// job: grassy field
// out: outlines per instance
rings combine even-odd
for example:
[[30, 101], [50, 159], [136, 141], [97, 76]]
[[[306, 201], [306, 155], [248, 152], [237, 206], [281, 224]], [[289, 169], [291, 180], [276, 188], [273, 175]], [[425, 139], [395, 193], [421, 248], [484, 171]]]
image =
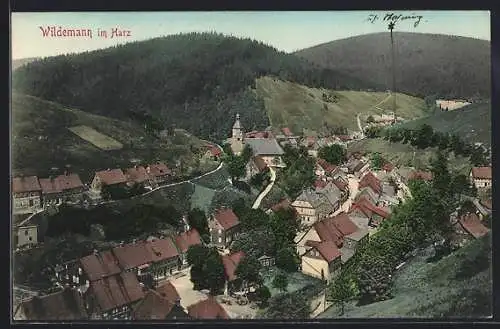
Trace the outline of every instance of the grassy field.
[[[438, 317], [443, 318], [482, 318], [489, 317], [492, 312], [492, 296], [491, 251], [491, 238], [487, 236], [483, 239], [472, 241], [467, 245], [438, 261], [430, 264], [426, 260], [431, 254], [429, 249], [425, 251], [405, 264], [395, 276], [393, 291], [394, 298], [389, 300], [357, 307], [353, 304], [347, 304], [343, 318], [394, 318], [401, 317], [424, 318]], [[333, 306], [319, 316], [321, 318], [339, 318], [337, 306]]]
[[[378, 152], [387, 160], [397, 166], [413, 166], [418, 169], [425, 169], [429, 164], [430, 159], [435, 156], [436, 148], [429, 148], [424, 150], [418, 149], [408, 144], [396, 143], [392, 143], [383, 139], [377, 138], [375, 139], [365, 139], [351, 143], [348, 147], [348, 152], [356, 152], [358, 151], [374, 153]], [[450, 167], [467, 175], [472, 167], [468, 159], [460, 156], [456, 157], [452, 154], [450, 154], [449, 161]]]
[[403, 124], [404, 127], [411, 128], [419, 127], [422, 124], [428, 124], [437, 130], [443, 132], [456, 133], [467, 141], [472, 143], [477, 142], [482, 142], [487, 145], [491, 145], [491, 134], [492, 130], [491, 121], [491, 104], [473, 104], [459, 109], [447, 112], [439, 112], [434, 115], [409, 122]]
[[94, 129], [90, 127], [86, 126], [76, 126], [74, 127], [68, 128], [69, 130], [81, 138], [91, 143], [97, 147], [103, 150], [117, 150], [123, 148], [124, 145], [110, 137], [100, 133]]
[[[173, 168], [179, 159], [182, 164], [183, 172], [196, 166], [200, 163], [199, 159], [206, 150], [201, 148], [204, 142], [179, 130], [176, 131], [176, 135], [165, 140], [147, 134], [140, 125], [91, 114], [75, 109], [68, 109], [56, 103], [45, 101], [35, 97], [14, 93], [12, 99], [12, 166], [14, 175], [18, 174], [46, 176], [62, 173], [66, 167], [79, 174], [84, 182], [90, 181], [94, 171], [109, 168], [126, 168], [138, 164], [146, 164], [155, 161], [163, 161]], [[101, 149], [70, 132], [68, 128], [76, 126], [85, 126], [95, 130], [123, 144], [123, 149], [105, 151]]]
[[[289, 127], [294, 131], [299, 133], [306, 129], [315, 131], [320, 130], [324, 122], [333, 126], [343, 126], [352, 130], [358, 130], [356, 119], [357, 113], [368, 114], [379, 114], [386, 113], [385, 108], [390, 101], [387, 93], [381, 92], [337, 91], [311, 88], [294, 83], [280, 80], [270, 77], [263, 77], [256, 80], [256, 94], [264, 99], [266, 108], [272, 127]], [[424, 116], [426, 107], [424, 100], [403, 94], [397, 94], [397, 110], [399, 115], [407, 119], [414, 119]], [[337, 103], [323, 102], [323, 92], [337, 98]], [[376, 109], [376, 105], [384, 110]]]

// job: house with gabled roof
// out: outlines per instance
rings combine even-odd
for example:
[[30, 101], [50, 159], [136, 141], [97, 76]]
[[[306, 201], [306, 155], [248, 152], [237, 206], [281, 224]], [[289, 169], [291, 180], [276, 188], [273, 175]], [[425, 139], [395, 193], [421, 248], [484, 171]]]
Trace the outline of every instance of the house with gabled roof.
[[212, 144], [208, 144], [210, 145], [207, 145], [207, 150], [205, 154], [205, 157], [216, 161], [220, 159], [223, 153], [221, 149], [216, 145]]
[[22, 176], [20, 177], [14, 177], [12, 181], [13, 213], [14, 215], [21, 214], [30, 214], [39, 211], [42, 207], [41, 196], [42, 198], [42, 190], [37, 176]]
[[341, 265], [349, 261], [359, 247], [368, 241], [368, 231], [358, 227], [354, 224], [346, 213], [342, 212], [336, 216], [323, 219], [315, 223], [306, 233], [296, 240], [297, 246], [297, 250], [302, 260], [302, 272], [309, 275], [329, 281], [334, 278], [340, 269]]
[[476, 188], [481, 189], [487, 188], [492, 186], [492, 172], [491, 167], [473, 167], [471, 170], [469, 175], [473, 184], [474, 184]]
[[216, 301], [214, 297], [210, 297], [187, 307], [188, 313], [189, 316], [194, 319], [202, 319], [200, 320], [207, 319], [216, 320], [225, 319], [229, 319], [228, 315], [224, 308]]
[[123, 186], [127, 183], [127, 179], [125, 175], [121, 169], [107, 169], [109, 170], [98, 171], [96, 172], [91, 184], [91, 189], [98, 193], [102, 193], [102, 188], [105, 186]]
[[470, 237], [477, 239], [480, 238], [489, 233], [490, 229], [489, 229], [482, 223], [477, 214], [473, 213], [469, 213], [464, 215], [458, 220], [457, 224], [460, 225], [459, 231], [464, 232], [470, 235]]
[[389, 209], [376, 206], [372, 203], [365, 197], [360, 197], [357, 201], [353, 203], [348, 213], [356, 225], [361, 228], [373, 227], [377, 227], [381, 222], [389, 218], [390, 214]]
[[153, 186], [162, 185], [169, 181], [173, 175], [172, 171], [168, 166], [161, 162], [156, 162], [158, 163], [151, 164], [146, 167], [146, 171], [150, 179], [150, 182]]
[[379, 196], [382, 194], [382, 183], [372, 172], [368, 172], [364, 175], [363, 175], [358, 185], [359, 189], [361, 189], [367, 187], [371, 188], [374, 193]]
[[132, 312], [132, 320], [166, 320], [189, 319], [187, 313], [181, 305], [181, 299], [175, 287], [168, 281], [167, 282], [156, 288], [147, 291], [144, 298], [135, 306]]
[[74, 174], [64, 173], [66, 174], [53, 177], [39, 179], [40, 185], [42, 189], [42, 198], [44, 207], [53, 204], [60, 204], [63, 202], [80, 200], [82, 196], [85, 188], [78, 174]]
[[318, 193], [314, 190], [310, 189], [306, 189], [298, 196], [292, 204], [296, 211], [300, 219], [303, 226], [309, 226], [313, 224], [317, 221], [327, 216], [334, 211], [331, 204], [326, 197], [322, 193]]
[[127, 185], [131, 186], [136, 185], [149, 186], [149, 182], [150, 178], [148, 174], [146, 169], [142, 166], [133, 166], [135, 167], [125, 169], [124, 173], [127, 179]]
[[225, 295], [229, 295], [229, 293], [234, 287], [234, 285], [238, 279], [236, 273], [235, 273], [238, 266], [241, 261], [245, 256], [245, 254], [242, 250], [237, 252], [222, 256], [222, 261], [224, 268], [226, 279], [225, 287], [224, 292]]
[[213, 213], [209, 218], [208, 223], [211, 241], [212, 244], [219, 248], [225, 249], [229, 247], [231, 243], [240, 232], [240, 224], [238, 218], [231, 208], [220, 208]]
[[200, 235], [196, 229], [190, 228], [189, 230], [184, 232], [180, 234], [175, 237], [175, 241], [183, 267], [188, 266], [187, 259], [187, 251], [191, 246], [203, 244], [202, 243]]
[[88, 316], [83, 299], [76, 289], [67, 287], [67, 288], [57, 292], [42, 296], [34, 296], [22, 302], [14, 313], [14, 320], [47, 321], [77, 321], [88, 320]]
[[270, 167], [283, 168], [286, 166], [282, 158], [284, 152], [278, 142], [273, 138], [250, 138], [245, 140], [245, 144], [249, 146], [252, 150], [253, 156], [258, 156], [263, 159], [266, 164]]
[[132, 311], [134, 307], [145, 295], [143, 290], [135, 274], [131, 272], [122, 272], [122, 273], [91, 282], [89, 289], [85, 292], [84, 296], [87, 312], [92, 320], [130, 320]]

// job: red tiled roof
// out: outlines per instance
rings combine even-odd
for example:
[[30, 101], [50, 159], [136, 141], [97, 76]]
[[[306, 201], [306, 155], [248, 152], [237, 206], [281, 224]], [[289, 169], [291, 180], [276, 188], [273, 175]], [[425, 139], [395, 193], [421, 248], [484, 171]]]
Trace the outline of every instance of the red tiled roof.
[[217, 302], [212, 296], [207, 299], [199, 302], [188, 307], [188, 315], [193, 318], [198, 319], [230, 319], [227, 313], [221, 305], [217, 303]]
[[141, 183], [147, 180], [148, 180], [149, 177], [145, 168], [141, 166], [138, 166], [133, 168], [129, 168], [125, 170], [125, 174], [129, 181], [132, 181], [136, 183]]
[[37, 191], [41, 191], [41, 187], [39, 183], [38, 178], [37, 176], [29, 176], [27, 177], [17, 177], [13, 178], [12, 185], [13, 183], [13, 193], [33, 192]]
[[214, 219], [222, 226], [224, 230], [227, 230], [239, 224], [239, 222], [238, 218], [234, 212], [230, 209], [220, 209], [215, 212]]
[[386, 162], [383, 167], [383, 171], [384, 170], [388, 172], [390, 172], [394, 169], [394, 165], [389, 162]]
[[334, 179], [333, 182], [341, 191], [346, 192], [348, 189], [348, 183], [346, 183], [338, 179]]
[[408, 179], [409, 180], [419, 179], [427, 181], [431, 181], [433, 176], [431, 172], [421, 171], [414, 171], [409, 174]]
[[169, 281], [168, 281], [160, 286], [159, 286], [155, 289], [158, 294], [162, 297], [173, 303], [178, 302], [176, 301], [180, 300], [180, 296], [174, 285]]
[[91, 283], [90, 286], [91, 292], [95, 298], [96, 303], [98, 304], [101, 311], [105, 312], [121, 306], [128, 305], [143, 298], [144, 297], [144, 293], [137, 279], [136, 275], [132, 272], [122, 272], [121, 274], [102, 279]]
[[288, 127], [284, 127], [283, 129], [282, 127], [282, 131], [285, 136], [291, 136], [293, 135], [291, 131]]
[[222, 152], [219, 147], [218, 147], [214, 145], [211, 145], [207, 148], [209, 148], [209, 150], [213, 156], [218, 156], [222, 154]]
[[125, 270], [131, 269], [143, 265], [168, 259], [173, 257], [178, 256], [178, 251], [171, 238], [167, 238], [163, 239], [160, 239], [149, 242], [140, 242], [133, 244], [129, 244], [112, 249], [121, 267]]
[[152, 255], [152, 261], [155, 262], [166, 260], [175, 257], [179, 255], [177, 248], [174, 242], [171, 238], [163, 238], [165, 239], [160, 239], [152, 241], [146, 244], [146, 248], [148, 248]]
[[264, 159], [260, 156], [255, 156], [254, 158], [253, 156], [253, 161], [257, 168], [261, 171], [265, 170], [267, 168], [267, 164]]
[[64, 191], [83, 187], [83, 184], [77, 174], [68, 174], [64, 175], [60, 175], [54, 178], [50, 178], [38, 179], [42, 190], [42, 193], [46, 194], [55, 193], [59, 193]]
[[166, 319], [169, 314], [174, 306], [174, 303], [161, 296], [154, 290], [149, 290], [146, 294], [142, 300], [134, 309], [132, 313], [132, 319], [137, 320], [162, 320]]
[[343, 236], [341, 232], [337, 228], [334, 224], [332, 218], [329, 218], [316, 222], [313, 226], [316, 232], [322, 241], [333, 241], [336, 245], [340, 247], [343, 243]]
[[378, 194], [381, 194], [382, 190], [382, 188], [381, 181], [376, 177], [375, 177], [373, 173], [369, 172], [363, 176], [358, 185], [359, 189], [370, 186], [368, 187], [372, 188], [372, 190]]
[[351, 221], [349, 217], [345, 212], [341, 212], [341, 213], [334, 217], [333, 220], [334, 224], [339, 231], [345, 236], [349, 235], [357, 231], [358, 227]]
[[149, 165], [146, 169], [149, 175], [156, 177], [160, 176], [169, 175], [171, 174], [171, 170], [163, 163], [159, 162], [161, 163], [153, 164]]
[[245, 137], [248, 138], [271, 138], [272, 136], [269, 132], [265, 131], [253, 131], [245, 134]]
[[321, 189], [326, 187], [329, 184], [325, 181], [320, 179], [317, 179], [314, 183], [314, 187], [317, 189]]
[[88, 275], [89, 281], [94, 281], [102, 279], [104, 277], [115, 275], [121, 272], [121, 270], [118, 264], [118, 261], [110, 250], [96, 254], [92, 254], [87, 256], [80, 259], [80, 263], [82, 266], [83, 271]]
[[241, 251], [235, 253], [227, 255], [223, 255], [222, 258], [223, 265], [224, 267], [225, 273], [228, 279], [228, 281], [232, 281], [236, 279], [235, 271], [236, 271], [238, 265], [245, 254]]
[[492, 200], [490, 199], [486, 200], [480, 200], [480, 203], [485, 207], [491, 210], [492, 210]]
[[178, 248], [181, 253], [186, 253], [190, 246], [201, 244], [201, 239], [199, 234], [197, 230], [193, 228], [188, 231], [181, 234], [176, 237], [176, 244]]
[[317, 164], [322, 167], [325, 171], [325, 172], [330, 173], [334, 172], [337, 168], [335, 165], [329, 163], [325, 160], [320, 158], [320, 159], [317, 160]]
[[324, 241], [320, 242], [308, 240], [305, 245], [311, 246], [317, 250], [325, 260], [329, 263], [341, 256], [341, 253], [336, 244], [332, 241]]
[[464, 216], [460, 219], [460, 222], [463, 228], [474, 237], [477, 238], [481, 237], [485, 235], [489, 232], [489, 229], [482, 224], [480, 220], [476, 214], [473, 213], [468, 215]]
[[103, 184], [108, 185], [118, 184], [121, 183], [125, 183], [127, 180], [122, 170], [120, 169], [112, 169], [108, 170], [100, 171], [96, 172], [96, 176], [101, 180]]
[[378, 207], [374, 205], [364, 196], [362, 196], [352, 205], [349, 211], [349, 213], [353, 212], [355, 209], [359, 209], [369, 218], [371, 218], [372, 214], [374, 213], [386, 219], [389, 217], [389, 213], [388, 213], [379, 207]]
[[491, 167], [473, 167], [471, 171], [472, 171], [472, 176], [476, 179], [492, 179]]
[[346, 135], [338, 135], [337, 137], [342, 141], [348, 141], [352, 139], [350, 136]]

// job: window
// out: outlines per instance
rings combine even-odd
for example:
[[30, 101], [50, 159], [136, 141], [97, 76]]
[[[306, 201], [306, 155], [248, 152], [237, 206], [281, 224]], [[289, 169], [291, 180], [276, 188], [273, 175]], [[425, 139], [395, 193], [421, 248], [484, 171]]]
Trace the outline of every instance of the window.
[[220, 228], [218, 231], [219, 236], [221, 233], [222, 235], [222, 230]]
[[220, 243], [222, 243], [222, 239], [220, 236], [218, 239], [219, 244]]
[[29, 232], [28, 230], [25, 230], [24, 234], [25, 232], [25, 236], [26, 236], [30, 233]]
[[32, 241], [32, 237], [29, 237], [29, 241]]
[[33, 205], [34, 204], [32, 199], [30, 199], [29, 202], [29, 206], [32, 207]]

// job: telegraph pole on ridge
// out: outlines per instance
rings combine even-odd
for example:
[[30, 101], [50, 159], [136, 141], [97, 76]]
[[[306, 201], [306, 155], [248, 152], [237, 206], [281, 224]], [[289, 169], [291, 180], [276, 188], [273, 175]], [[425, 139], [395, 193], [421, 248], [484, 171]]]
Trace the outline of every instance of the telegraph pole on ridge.
[[390, 31], [391, 45], [392, 65], [392, 84], [393, 110], [393, 124], [396, 123], [396, 88], [395, 67], [395, 52], [394, 47], [393, 30], [395, 26], [395, 22], [391, 21], [388, 26], [388, 28]]

